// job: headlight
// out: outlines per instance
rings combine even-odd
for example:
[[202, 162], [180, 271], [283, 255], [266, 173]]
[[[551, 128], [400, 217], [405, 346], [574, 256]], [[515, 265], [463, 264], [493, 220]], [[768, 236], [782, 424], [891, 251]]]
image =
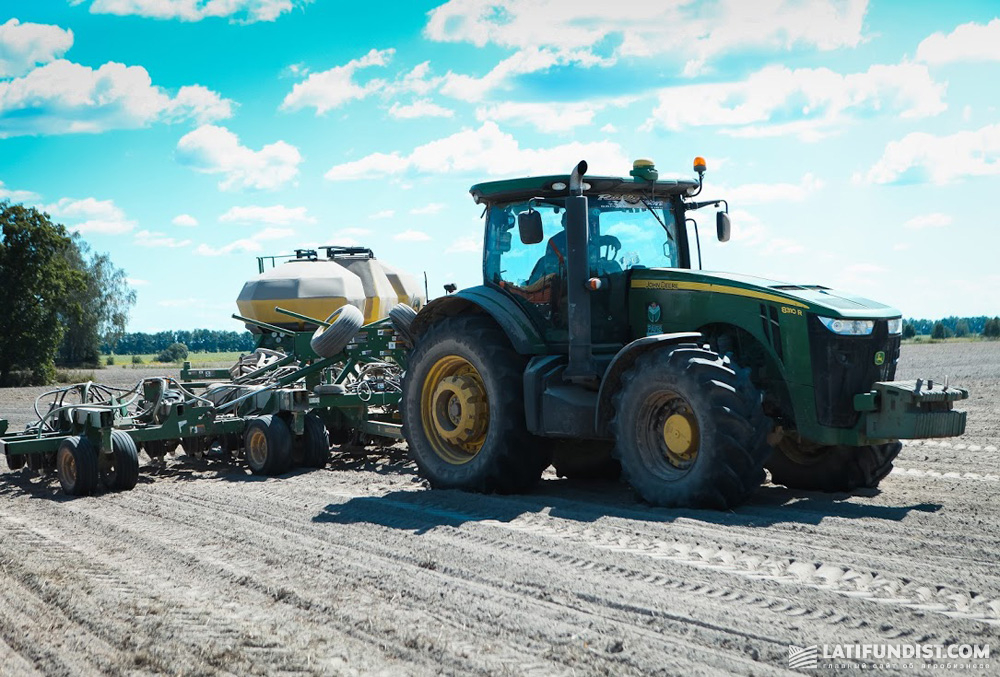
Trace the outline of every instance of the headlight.
[[902, 330], [903, 323], [902, 318], [896, 318], [888, 320], [888, 332], [890, 335], [901, 334]]
[[822, 317], [818, 317], [822, 324], [831, 331], [839, 335], [852, 335], [856, 336], [865, 335], [870, 335], [874, 330], [874, 320], [852, 320]]

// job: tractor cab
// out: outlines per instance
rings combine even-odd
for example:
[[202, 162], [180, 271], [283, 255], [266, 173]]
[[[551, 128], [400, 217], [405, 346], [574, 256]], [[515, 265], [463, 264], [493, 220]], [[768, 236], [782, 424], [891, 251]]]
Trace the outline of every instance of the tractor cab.
[[[638, 159], [629, 178], [587, 176], [580, 189], [586, 198], [586, 278], [600, 287], [600, 293], [593, 294], [593, 339], [597, 350], [615, 351], [630, 339], [627, 317], [627, 272], [646, 268], [691, 268], [692, 263], [684, 215], [691, 207], [683, 198], [699, 193], [701, 181], [660, 180], [651, 161]], [[567, 190], [571, 176], [544, 176], [478, 184], [470, 190], [477, 201], [487, 206], [484, 269], [484, 283], [511, 297], [524, 310], [552, 346], [567, 346], [569, 289]]]

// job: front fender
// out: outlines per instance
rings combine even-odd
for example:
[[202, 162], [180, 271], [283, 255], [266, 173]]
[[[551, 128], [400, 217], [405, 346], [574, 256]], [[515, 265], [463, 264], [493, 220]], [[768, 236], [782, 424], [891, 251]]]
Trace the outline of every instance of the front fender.
[[619, 390], [622, 376], [635, 362], [640, 356], [648, 352], [665, 346], [683, 343], [699, 342], [702, 336], [699, 332], [679, 332], [642, 337], [631, 342], [619, 351], [609, 365], [602, 380], [598, 395], [598, 403], [595, 415], [595, 428], [601, 436], [609, 436], [608, 428], [613, 413], [612, 398]]
[[435, 299], [423, 307], [411, 323], [411, 331], [416, 339], [433, 324], [443, 318], [468, 313], [485, 313], [495, 320], [511, 341], [514, 348], [519, 354], [528, 355], [543, 354], [547, 352], [545, 343], [541, 333], [521, 307], [502, 292], [486, 286], [477, 286], [461, 290], [453, 294]]

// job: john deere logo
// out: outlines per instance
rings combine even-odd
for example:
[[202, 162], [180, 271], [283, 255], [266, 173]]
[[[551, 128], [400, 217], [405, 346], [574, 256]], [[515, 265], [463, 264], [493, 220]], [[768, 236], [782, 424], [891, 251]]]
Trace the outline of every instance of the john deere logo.
[[648, 304], [647, 309], [647, 315], [649, 323], [659, 323], [661, 316], [661, 308], [657, 302], [653, 301]]
[[875, 353], [874, 360], [875, 365], [880, 366], [885, 362], [885, 354], [882, 350]]

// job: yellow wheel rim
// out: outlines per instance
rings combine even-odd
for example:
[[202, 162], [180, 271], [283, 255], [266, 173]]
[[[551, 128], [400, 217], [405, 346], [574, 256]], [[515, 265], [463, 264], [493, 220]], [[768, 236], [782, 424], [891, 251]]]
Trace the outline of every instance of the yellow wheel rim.
[[698, 438], [697, 423], [688, 412], [671, 414], [664, 422], [663, 433], [664, 442], [670, 454], [682, 461], [691, 461], [696, 456], [699, 442]]
[[421, 392], [421, 414], [422, 426], [434, 451], [442, 460], [454, 465], [460, 465], [473, 459], [482, 448], [489, 428], [489, 399], [481, 376], [475, 367], [465, 358], [453, 354], [441, 358], [430, 368], [424, 380]]
[[77, 477], [77, 468], [74, 456], [69, 450], [64, 450], [59, 455], [59, 473], [66, 481], [67, 485], [75, 485]]
[[255, 428], [251, 433], [247, 446], [247, 452], [253, 464], [257, 467], [262, 467], [266, 462], [268, 453], [267, 444], [267, 437], [263, 430]]

